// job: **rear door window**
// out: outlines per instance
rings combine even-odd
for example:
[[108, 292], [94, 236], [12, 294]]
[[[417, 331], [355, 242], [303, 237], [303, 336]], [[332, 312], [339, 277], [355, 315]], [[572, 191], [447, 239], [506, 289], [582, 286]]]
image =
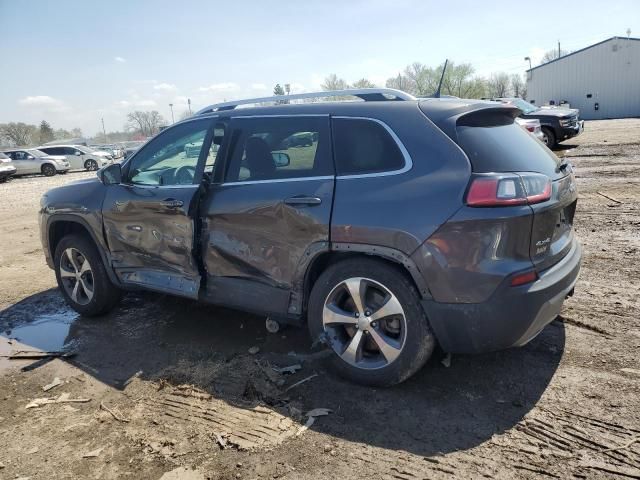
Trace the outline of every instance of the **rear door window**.
[[387, 129], [381, 124], [373, 120], [350, 118], [332, 118], [334, 154], [338, 175], [348, 175], [371, 174], [399, 170], [405, 166], [405, 158], [398, 144]]
[[283, 180], [297, 178], [333, 175], [329, 130], [328, 117], [313, 117], [296, 116], [288, 118], [274, 117], [237, 117], [232, 119], [233, 145], [231, 150], [229, 166], [225, 178], [225, 182], [246, 181]]

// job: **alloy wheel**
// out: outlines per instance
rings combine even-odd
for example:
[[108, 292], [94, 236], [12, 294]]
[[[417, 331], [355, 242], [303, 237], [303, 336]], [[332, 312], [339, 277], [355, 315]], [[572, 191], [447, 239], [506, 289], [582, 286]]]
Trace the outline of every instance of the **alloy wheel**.
[[78, 250], [74, 248], [66, 248], [60, 258], [60, 266], [59, 264], [61, 282], [66, 292], [73, 301], [80, 305], [86, 305], [92, 300], [94, 293], [94, 278], [90, 263], [86, 257]]
[[88, 160], [87, 163], [87, 170], [89, 170], [94, 171], [98, 169], [98, 165], [96, 161], [94, 160]]
[[371, 279], [360, 277], [346, 279], [333, 288], [325, 300], [322, 317], [325, 337], [332, 349], [349, 365], [363, 369], [375, 369], [385, 367], [395, 361], [401, 353], [405, 343], [407, 326], [404, 310], [399, 300], [387, 287]]

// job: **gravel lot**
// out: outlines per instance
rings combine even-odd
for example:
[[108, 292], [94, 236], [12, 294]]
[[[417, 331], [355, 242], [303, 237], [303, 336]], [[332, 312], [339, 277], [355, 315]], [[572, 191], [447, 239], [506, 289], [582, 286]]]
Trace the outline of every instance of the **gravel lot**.
[[[36, 214], [40, 197], [48, 188], [95, 174], [74, 172], [65, 176], [20, 178], [0, 186], [0, 355], [22, 347], [48, 349], [66, 345], [76, 357], [42, 362], [0, 360], [0, 478], [158, 478], [175, 469], [174, 478], [252, 479], [257, 478], [311, 479], [316, 478], [418, 479], [425, 478], [640, 478], [640, 306], [640, 119], [587, 122], [584, 134], [566, 144], [557, 154], [569, 157], [576, 168], [580, 196], [575, 228], [584, 248], [583, 269], [573, 297], [567, 301], [561, 316], [524, 348], [477, 356], [453, 356], [450, 367], [443, 366], [441, 351], [413, 379], [393, 389], [369, 389], [344, 382], [325, 370], [321, 353], [312, 350], [305, 330], [288, 329], [274, 336], [264, 331], [264, 318], [155, 294], [129, 294], [118, 310], [100, 320], [79, 318], [65, 306], [41, 254]], [[308, 419], [303, 413], [316, 408], [332, 409], [303, 432], [299, 428]], [[270, 367], [300, 364], [302, 369], [291, 375], [278, 374]], [[60, 402], [25, 409], [34, 398], [57, 398]], [[63, 382], [46, 393], [43, 388], [57, 377]], [[65, 394], [87, 402], [65, 403]]]

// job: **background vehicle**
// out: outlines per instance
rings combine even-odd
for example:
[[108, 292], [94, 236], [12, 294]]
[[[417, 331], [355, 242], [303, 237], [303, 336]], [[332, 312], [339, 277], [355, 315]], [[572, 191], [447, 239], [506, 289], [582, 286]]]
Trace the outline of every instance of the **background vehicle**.
[[50, 155], [37, 149], [12, 149], [4, 151], [5, 155], [11, 158], [12, 162], [16, 169], [16, 175], [36, 174], [41, 173], [46, 176], [52, 176], [58, 173], [65, 173], [70, 169], [70, 165], [63, 156]]
[[[572, 293], [580, 267], [581, 249], [571, 229], [577, 198], [572, 170], [513, 121], [521, 111], [511, 105], [455, 99], [418, 100], [403, 92], [387, 89], [362, 89], [291, 95], [288, 99], [352, 95], [363, 102], [323, 102], [234, 109], [257, 99], [214, 105], [158, 134], [124, 163], [101, 169], [98, 179], [51, 189], [41, 201], [40, 221], [44, 254], [68, 303], [81, 314], [98, 315], [115, 307], [122, 288], [144, 288], [265, 314], [284, 322], [307, 323], [312, 337], [332, 349], [335, 369], [352, 380], [372, 385], [389, 385], [403, 381], [425, 364], [437, 340], [445, 351], [455, 353], [484, 352], [526, 344], [557, 316], [566, 296]], [[289, 138], [311, 131], [312, 145], [290, 147]], [[187, 144], [202, 145], [198, 156], [184, 155]]]
[[4, 154], [5, 153], [0, 152], [0, 183], [5, 182], [13, 175], [16, 173], [16, 169], [12, 162], [10, 158]]
[[76, 145], [59, 145], [57, 146], [46, 146], [38, 147], [40, 150], [50, 155], [55, 155], [64, 156], [69, 163], [71, 168], [74, 169], [97, 170], [102, 167], [112, 163], [112, 159], [110, 155], [105, 152], [95, 152], [87, 147]]
[[124, 150], [124, 160], [128, 159], [134, 153], [146, 142], [128, 142], [125, 147]]
[[538, 119], [524, 119], [519, 117], [515, 119], [516, 123], [539, 139], [539, 140], [544, 142], [544, 134], [543, 134], [540, 122]]
[[579, 110], [575, 109], [567, 109], [558, 107], [554, 108], [543, 109], [531, 104], [520, 98], [498, 98], [494, 100], [504, 103], [511, 104], [522, 110], [521, 118], [526, 119], [536, 119], [540, 121], [542, 130], [544, 143], [550, 148], [554, 148], [558, 143], [570, 138], [574, 137], [580, 134], [584, 128], [584, 121], [579, 119]]

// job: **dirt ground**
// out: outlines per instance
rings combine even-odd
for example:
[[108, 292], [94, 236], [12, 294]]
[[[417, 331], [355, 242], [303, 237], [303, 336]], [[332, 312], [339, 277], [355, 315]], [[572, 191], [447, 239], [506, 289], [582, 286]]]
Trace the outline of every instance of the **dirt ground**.
[[[379, 479], [466, 478], [640, 478], [640, 246], [640, 119], [587, 122], [585, 132], [558, 151], [575, 165], [580, 196], [575, 227], [584, 248], [583, 268], [573, 297], [566, 302], [561, 316], [525, 347], [481, 356], [454, 356], [446, 368], [440, 351], [414, 378], [392, 389], [371, 389], [349, 384], [324, 368], [323, 353], [312, 349], [305, 330], [289, 328], [278, 334], [267, 334], [261, 317], [155, 294], [128, 294], [117, 311], [101, 319], [81, 319], [65, 306], [41, 254], [36, 216], [40, 195], [50, 187], [94, 174], [72, 173], [65, 176], [22, 178], [0, 186], [0, 355], [22, 349], [66, 349], [77, 354], [72, 358], [44, 361], [0, 359], [0, 479], [130, 478], [151, 479], [360, 478]], [[302, 368], [290, 374], [276, 372], [274, 368], [299, 364]], [[310, 410], [315, 422], [304, 431]], [[44, 391], [57, 378], [61, 384]]]

